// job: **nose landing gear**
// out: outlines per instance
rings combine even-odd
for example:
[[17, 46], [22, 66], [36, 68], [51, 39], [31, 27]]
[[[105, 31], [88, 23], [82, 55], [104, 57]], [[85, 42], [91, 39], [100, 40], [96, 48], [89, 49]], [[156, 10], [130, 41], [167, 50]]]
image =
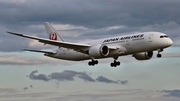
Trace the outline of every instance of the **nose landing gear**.
[[158, 53], [157, 56], [159, 58], [163, 57], [162, 56], [162, 55]]
[[163, 51], [163, 49], [158, 49], [158, 52], [157, 57], [160, 58], [163, 56], [159, 53]]

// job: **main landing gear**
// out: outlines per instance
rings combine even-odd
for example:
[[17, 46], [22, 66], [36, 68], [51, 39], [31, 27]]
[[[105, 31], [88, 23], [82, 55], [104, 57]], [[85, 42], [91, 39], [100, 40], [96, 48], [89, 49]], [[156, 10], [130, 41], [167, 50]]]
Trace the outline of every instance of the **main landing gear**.
[[[114, 63], [113, 61], [110, 65], [111, 67], [115, 67], [120, 65], [120, 62], [115, 60], [119, 59], [117, 58], [119, 57], [114, 57]], [[88, 62], [89, 67], [90, 66], [93, 66], [98, 64], [98, 61], [93, 59], [92, 60]]]
[[158, 52], [157, 57], [160, 58], [163, 56], [159, 53], [163, 51], [163, 49], [158, 49]]
[[88, 65], [91, 66], [97, 65], [98, 63], [98, 61], [96, 60], [91, 59], [93, 60], [91, 61], [89, 61]]
[[111, 67], [115, 67], [120, 65], [120, 62], [115, 60], [119, 59], [117, 58], [119, 57], [114, 57], [114, 63], [113, 61], [110, 65]]
[[111, 65], [111, 67], [115, 67], [120, 65], [120, 62], [118, 61], [113, 60], [115, 61], [109, 65]]

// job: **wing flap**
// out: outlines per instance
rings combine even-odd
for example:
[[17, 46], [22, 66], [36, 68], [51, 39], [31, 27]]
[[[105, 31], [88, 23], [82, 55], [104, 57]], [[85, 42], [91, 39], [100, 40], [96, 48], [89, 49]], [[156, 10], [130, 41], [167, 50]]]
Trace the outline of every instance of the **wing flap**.
[[39, 50], [35, 50], [27, 49], [23, 49], [23, 51], [24, 51], [37, 52], [41, 53], [54, 54], [56, 53], [54, 52], [45, 51]]

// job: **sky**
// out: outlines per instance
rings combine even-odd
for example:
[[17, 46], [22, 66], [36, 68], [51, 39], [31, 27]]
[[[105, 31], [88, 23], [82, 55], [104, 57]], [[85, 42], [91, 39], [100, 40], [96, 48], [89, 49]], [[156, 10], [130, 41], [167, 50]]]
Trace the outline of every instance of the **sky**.
[[[83, 101], [164, 101], [180, 101], [180, 72], [180, 62], [180, 36], [179, 32], [180, 26], [180, 0], [0, 0], [0, 101]], [[44, 50], [57, 48], [49, 45], [44, 45], [36, 41], [15, 36], [5, 33], [8, 31], [23, 33], [40, 37], [47, 38], [47, 34], [43, 25], [44, 22], [50, 22], [65, 41], [72, 42], [76, 42], [127, 34], [142, 32], [154, 31], [166, 33], [173, 41], [173, 45], [162, 52], [163, 57], [160, 59], [156, 57], [157, 52], [155, 51], [152, 59], [144, 61], [139, 61], [130, 56], [119, 57], [118, 61], [121, 61], [121, 66], [111, 69], [110, 64], [114, 59], [107, 59], [99, 60], [99, 64], [93, 67], [87, 65], [88, 61], [82, 61], [78, 62], [59, 60], [46, 57], [39, 53], [24, 52], [22, 49], [42, 49]]]

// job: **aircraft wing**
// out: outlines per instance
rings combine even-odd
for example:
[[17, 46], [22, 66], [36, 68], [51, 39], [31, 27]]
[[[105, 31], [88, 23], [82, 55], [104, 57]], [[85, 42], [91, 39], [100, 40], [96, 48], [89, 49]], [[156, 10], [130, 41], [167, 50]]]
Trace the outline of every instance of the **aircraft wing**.
[[70, 42], [56, 41], [43, 38], [41, 38], [33, 36], [22, 34], [18, 33], [10, 32], [7, 31], [7, 33], [19, 36], [32, 39], [37, 40], [42, 43], [47, 44], [54, 45], [55, 46], [67, 48], [81, 51], [89, 48], [90, 47], [92, 46], [87, 44], [73, 43]]
[[[43, 38], [32, 36], [18, 33], [10, 32], [7, 31], [7, 33], [23, 37], [32, 39], [37, 40], [42, 43], [56, 46], [61, 47], [62, 47], [75, 50], [76, 51], [81, 52], [87, 54], [86, 50], [87, 51], [91, 46], [92, 45], [86, 44], [75, 43], [60, 41], [56, 41]], [[25, 49], [25, 51], [39, 52], [44, 53], [48, 53], [53, 54], [53, 52], [49, 52], [36, 50], [29, 50]], [[119, 48], [121, 47], [111, 46], [107, 45], [110, 50], [115, 50]]]

